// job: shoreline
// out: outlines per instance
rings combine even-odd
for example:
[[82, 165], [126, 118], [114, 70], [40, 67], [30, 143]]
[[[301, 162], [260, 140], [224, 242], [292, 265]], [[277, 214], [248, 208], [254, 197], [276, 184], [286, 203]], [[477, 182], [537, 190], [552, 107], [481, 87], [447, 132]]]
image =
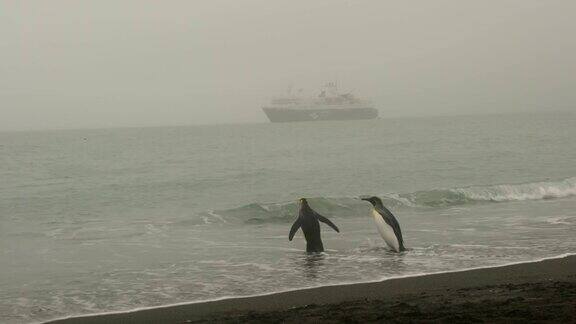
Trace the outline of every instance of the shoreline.
[[[572, 287], [576, 293], [576, 255], [571, 254], [538, 260], [491, 267], [392, 278], [381, 281], [315, 287], [246, 297], [235, 297], [199, 302], [177, 304], [119, 312], [84, 315], [51, 320], [43, 323], [65, 324], [70, 323], [183, 323], [213, 321], [275, 321], [290, 320], [291, 316], [306, 313], [313, 317], [313, 321], [323, 321], [319, 316], [338, 304], [338, 309], [349, 307], [364, 309], [357, 316], [361, 317], [368, 314], [376, 315], [394, 308], [392, 304], [386, 309], [387, 304], [396, 302], [404, 305], [408, 301], [415, 302], [414, 298], [432, 294], [443, 300], [444, 305], [448, 301], [468, 300], [465, 295], [452, 296], [454, 292], [474, 288], [480, 292], [485, 287], [485, 300], [491, 300], [506, 295], [505, 291], [497, 296], [491, 296], [493, 288], [503, 285], [511, 289], [524, 287], [523, 294], [528, 294], [531, 288], [549, 291], [552, 297], [559, 294], [553, 290], [561, 288], [550, 284], [566, 283], [562, 287], [571, 297]], [[566, 302], [574, 304], [574, 311], [572, 319], [576, 321], [576, 295]], [[439, 300], [420, 301], [428, 306], [434, 306]], [[522, 292], [511, 290], [515, 298], [521, 298]], [[345, 311], [342, 316], [355, 312]]]

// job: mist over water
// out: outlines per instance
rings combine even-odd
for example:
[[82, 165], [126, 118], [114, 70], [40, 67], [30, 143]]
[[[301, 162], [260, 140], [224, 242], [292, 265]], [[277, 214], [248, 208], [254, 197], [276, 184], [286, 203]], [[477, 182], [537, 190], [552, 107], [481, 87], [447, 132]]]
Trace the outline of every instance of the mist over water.
[[0, 130], [95, 128], [253, 122], [267, 121], [260, 108], [273, 96], [283, 93], [290, 85], [316, 96], [321, 85], [336, 80], [344, 91], [372, 101], [385, 117], [524, 112], [574, 111], [576, 75], [571, 67], [575, 66], [576, 42], [569, 32], [576, 29], [576, 2], [531, 0], [483, 1], [435, 0], [415, 3], [398, 1], [296, 0], [285, 2], [258, 0], [172, 1], [168, 6], [164, 2], [140, 0], [104, 1], [85, 0], [18, 1], [0, 0], [0, 104]]
[[[389, 119], [363, 121], [209, 126], [0, 133], [0, 318], [3, 323], [27, 323], [65, 316], [132, 309], [176, 303], [264, 293], [330, 284], [378, 280], [392, 277], [520, 262], [574, 252], [576, 245], [576, 165], [576, 114], [512, 114], [483, 116]], [[342, 230], [339, 234], [324, 226], [322, 234], [326, 253], [307, 256], [301, 231], [291, 243], [287, 238], [299, 197], [308, 197], [311, 207], [332, 220]], [[399, 255], [389, 252], [369, 216], [369, 204], [356, 199], [362, 195], [379, 195], [400, 221], [408, 251]]]
[[[112, 1], [0, 1], [0, 260], [0, 323], [32, 323], [65, 316], [125, 310], [318, 286], [527, 261], [575, 252], [576, 205], [576, 76], [575, 72], [576, 41], [569, 31], [576, 29], [576, 2], [531, 0], [475, 1], [444, 0], [412, 2], [326, 0], [278, 2], [260, 0], [178, 1], [165, 2], [134, 0]], [[336, 83], [341, 93], [370, 102], [383, 119], [362, 121], [268, 124], [262, 108], [290, 88], [300, 96], [318, 97], [323, 84]], [[286, 239], [301, 197], [307, 197], [312, 207], [338, 224], [341, 234], [323, 227], [325, 253], [307, 256], [301, 231], [291, 243]], [[401, 254], [390, 253], [373, 225], [368, 204], [357, 199], [365, 195], [378, 195], [399, 219], [409, 251]], [[145, 126], [220, 124], [209, 126], [144, 128]]]

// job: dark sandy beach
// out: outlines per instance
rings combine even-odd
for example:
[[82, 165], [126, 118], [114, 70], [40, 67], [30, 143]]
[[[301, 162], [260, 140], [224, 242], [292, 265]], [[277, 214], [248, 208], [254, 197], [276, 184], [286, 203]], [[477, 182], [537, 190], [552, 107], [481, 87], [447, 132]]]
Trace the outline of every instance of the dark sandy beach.
[[562, 258], [500, 267], [395, 279], [379, 282], [314, 288], [262, 296], [231, 299], [150, 309], [133, 312], [71, 318], [55, 321], [50, 323], [190, 323], [213, 322], [286, 322], [290, 323], [311, 322], [518, 322], [576, 322], [576, 255]]

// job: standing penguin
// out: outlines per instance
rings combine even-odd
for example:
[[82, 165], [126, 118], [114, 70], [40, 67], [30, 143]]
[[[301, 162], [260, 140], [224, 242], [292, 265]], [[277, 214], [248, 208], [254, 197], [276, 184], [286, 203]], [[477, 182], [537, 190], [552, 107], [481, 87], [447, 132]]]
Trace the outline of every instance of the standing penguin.
[[378, 231], [389, 247], [393, 249], [396, 252], [400, 252], [405, 250], [404, 244], [401, 231], [400, 226], [394, 215], [384, 206], [380, 198], [374, 196], [369, 198], [361, 198], [362, 200], [369, 201], [373, 206], [372, 215], [375, 221]]
[[290, 242], [299, 228], [301, 227], [307, 243], [306, 252], [323, 252], [324, 250], [323, 244], [321, 238], [319, 221], [323, 222], [333, 228], [337, 232], [339, 232], [339, 228], [328, 219], [314, 211], [309, 205], [305, 198], [300, 198], [300, 204], [299, 215], [290, 230], [289, 237]]

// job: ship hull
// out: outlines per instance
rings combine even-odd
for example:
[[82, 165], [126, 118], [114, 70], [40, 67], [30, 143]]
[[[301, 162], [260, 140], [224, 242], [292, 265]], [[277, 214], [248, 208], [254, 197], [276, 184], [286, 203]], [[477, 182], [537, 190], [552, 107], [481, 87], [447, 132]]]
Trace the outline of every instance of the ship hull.
[[271, 122], [291, 122], [314, 121], [343, 120], [353, 120], [374, 119], [378, 117], [378, 110], [370, 107], [362, 108], [340, 108], [336, 109], [332, 108], [322, 109], [300, 109], [280, 108], [262, 107], [263, 111]]

